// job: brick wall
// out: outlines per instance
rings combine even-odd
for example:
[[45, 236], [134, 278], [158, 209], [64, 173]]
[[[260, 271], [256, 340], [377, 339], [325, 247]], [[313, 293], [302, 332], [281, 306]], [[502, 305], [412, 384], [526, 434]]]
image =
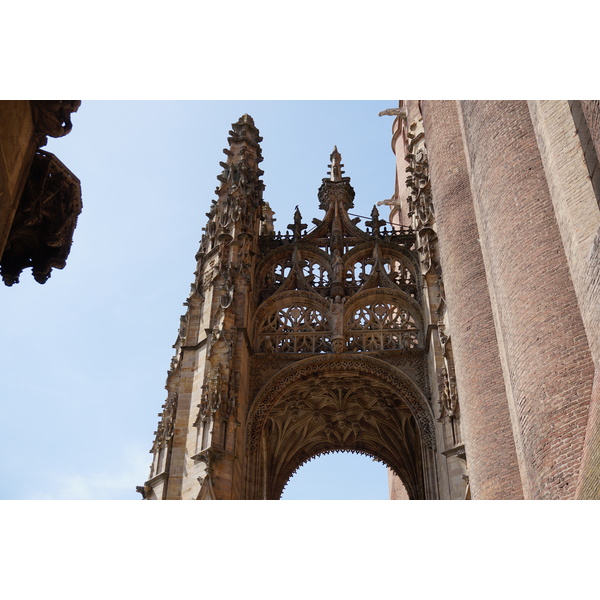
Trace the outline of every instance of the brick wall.
[[522, 446], [521, 460], [525, 496], [531, 498], [574, 498], [581, 458], [593, 377], [593, 366], [564, 249], [559, 242], [560, 235], [529, 112], [526, 102], [465, 101], [460, 103], [474, 205], [499, 340], [504, 349], [501, 356], [505, 381], [509, 389], [517, 446]]
[[597, 244], [600, 227], [600, 210], [598, 206], [600, 174], [594, 143], [600, 142], [600, 103], [596, 101], [528, 101], [529, 108], [559, 228], [590, 349], [596, 368], [596, 375], [585, 439], [583, 457], [578, 486], [578, 497], [600, 497], [600, 406], [600, 339], [598, 335], [600, 328], [600, 260]]
[[432, 189], [437, 221], [440, 255], [448, 304], [449, 324], [454, 356], [465, 446], [469, 468], [471, 492], [474, 499], [522, 499], [522, 489], [493, 317], [471, 194], [456, 102], [424, 101], [421, 104], [429, 159]]

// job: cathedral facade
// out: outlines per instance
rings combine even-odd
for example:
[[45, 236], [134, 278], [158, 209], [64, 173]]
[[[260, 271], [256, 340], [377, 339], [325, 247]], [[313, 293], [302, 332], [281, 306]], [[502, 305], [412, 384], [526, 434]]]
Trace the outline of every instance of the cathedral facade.
[[298, 206], [287, 233], [275, 234], [272, 211], [262, 196], [260, 134], [248, 114], [232, 125], [216, 193], [197, 256], [197, 267], [178, 334], [166, 385], [167, 395], [153, 445], [150, 478], [138, 490], [145, 499], [278, 499], [292, 474], [309, 459], [332, 450], [364, 453], [388, 465], [393, 499], [557, 499], [598, 497], [600, 464], [599, 368], [600, 214], [597, 194], [600, 104], [596, 102], [406, 102], [386, 113], [394, 115], [392, 146], [397, 156], [397, 187], [388, 207], [374, 207], [369, 221], [352, 218], [354, 192], [336, 147], [318, 193], [322, 214], [307, 225]]

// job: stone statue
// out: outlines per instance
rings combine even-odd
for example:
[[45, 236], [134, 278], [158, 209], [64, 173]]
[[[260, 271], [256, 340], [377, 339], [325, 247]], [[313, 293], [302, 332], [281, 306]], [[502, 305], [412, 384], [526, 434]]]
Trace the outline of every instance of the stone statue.
[[332, 266], [333, 272], [334, 282], [339, 283], [343, 282], [344, 276], [344, 267], [343, 260], [340, 253], [339, 249], [335, 249], [333, 255]]

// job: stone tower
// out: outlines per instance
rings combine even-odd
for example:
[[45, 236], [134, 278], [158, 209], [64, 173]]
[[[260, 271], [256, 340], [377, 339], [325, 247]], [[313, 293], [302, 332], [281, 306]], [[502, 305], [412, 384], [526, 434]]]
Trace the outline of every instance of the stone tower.
[[146, 499], [278, 499], [289, 478], [303, 463], [320, 454], [338, 450], [367, 454], [386, 464], [411, 499], [462, 498], [468, 493], [465, 457], [450, 338], [444, 330], [445, 299], [436, 243], [436, 224], [431, 208], [427, 155], [424, 146], [415, 137], [409, 182], [417, 225], [388, 227], [375, 206], [362, 228], [349, 212], [354, 204], [354, 190], [342, 169], [341, 156], [335, 147], [330, 157], [330, 170], [317, 192], [322, 215], [309, 230], [298, 207], [286, 234], [274, 233], [273, 212], [263, 198], [261, 138], [252, 118], [245, 114], [232, 127], [216, 193], [197, 257], [197, 268], [175, 345], [175, 353], [167, 379], [167, 397], [155, 437], [150, 478], [139, 490]]

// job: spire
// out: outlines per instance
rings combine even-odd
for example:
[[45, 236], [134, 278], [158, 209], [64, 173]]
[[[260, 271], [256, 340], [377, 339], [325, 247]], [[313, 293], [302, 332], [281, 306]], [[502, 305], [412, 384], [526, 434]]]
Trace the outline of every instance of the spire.
[[206, 226], [198, 256], [203, 255], [219, 244], [223, 253], [221, 257], [227, 264], [234, 259], [230, 257], [231, 243], [241, 243], [238, 238], [242, 234], [256, 235], [260, 231], [263, 203], [262, 194], [265, 186], [260, 178], [264, 173], [258, 166], [263, 159], [260, 144], [262, 138], [250, 115], [244, 114], [231, 127], [228, 138], [229, 148], [222, 150], [227, 158], [219, 163], [222, 171], [217, 177], [219, 184], [214, 191], [218, 199], [213, 201], [210, 210], [207, 214], [209, 220]]
[[257, 147], [259, 143], [263, 141], [263, 138], [259, 135], [259, 131], [255, 125], [253, 118], [249, 114], [244, 114], [239, 118], [237, 122], [232, 124], [232, 129], [229, 133], [230, 137], [227, 139], [230, 145], [244, 141], [249, 142]]
[[330, 174], [330, 181], [341, 181], [344, 173], [340, 168], [344, 166], [341, 162], [341, 155], [338, 151], [335, 145], [332, 154], [331, 152], [330, 158], [331, 164], [327, 166], [329, 166], [331, 170], [328, 174]]
[[254, 206], [262, 201], [262, 193], [264, 186], [260, 178], [264, 173], [257, 165], [263, 161], [260, 143], [263, 139], [260, 135], [252, 117], [245, 113], [238, 121], [232, 124], [232, 128], [229, 132], [228, 140], [230, 148], [222, 150], [227, 157], [226, 162], [219, 162], [224, 171], [216, 177], [221, 183], [215, 193], [222, 199], [230, 200], [232, 196], [236, 196], [243, 201], [244, 207], [243, 213], [247, 212], [245, 208], [246, 200], [251, 200]]
[[333, 151], [330, 156], [330, 164], [327, 166], [331, 169], [328, 173], [329, 177], [322, 179], [323, 182], [319, 190], [318, 195], [321, 209], [328, 210], [334, 197], [339, 199], [342, 205], [346, 209], [353, 207], [354, 191], [350, 183], [350, 177], [343, 177], [344, 173], [341, 155], [335, 145]]

